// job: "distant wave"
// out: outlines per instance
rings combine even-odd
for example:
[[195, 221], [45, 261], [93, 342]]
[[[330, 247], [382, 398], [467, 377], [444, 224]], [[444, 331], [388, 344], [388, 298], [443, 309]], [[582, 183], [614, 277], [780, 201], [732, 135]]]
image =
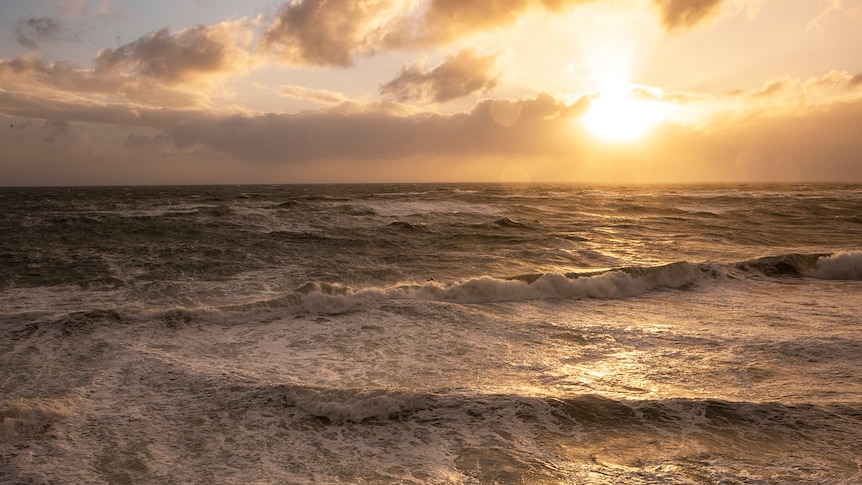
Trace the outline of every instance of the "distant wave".
[[395, 230], [410, 232], [430, 232], [427, 226], [423, 224], [414, 224], [404, 221], [395, 221], [387, 225], [388, 228]]
[[519, 222], [514, 221], [506, 216], [495, 221], [494, 224], [501, 227], [522, 229], [530, 227], [527, 224]]
[[862, 280], [862, 253], [840, 253], [835, 255], [823, 254], [791, 254], [759, 258], [733, 263], [703, 263], [679, 262], [653, 267], [628, 267], [580, 273], [550, 273], [526, 274], [500, 278], [485, 275], [450, 283], [431, 280], [423, 283], [397, 285], [389, 287], [353, 287], [337, 283], [308, 282], [291, 293], [270, 300], [226, 308], [230, 310], [248, 309], [252, 307], [293, 307], [311, 313], [336, 314], [350, 311], [387, 300], [439, 301], [464, 304], [565, 299], [571, 300], [628, 298], [659, 290], [688, 290], [708, 282], [750, 278], [811, 277], [821, 279]]

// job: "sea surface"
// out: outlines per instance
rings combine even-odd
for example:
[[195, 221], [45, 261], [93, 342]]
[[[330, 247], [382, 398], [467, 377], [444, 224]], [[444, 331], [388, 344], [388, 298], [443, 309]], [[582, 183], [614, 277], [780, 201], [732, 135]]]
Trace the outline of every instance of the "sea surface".
[[0, 483], [210, 484], [214, 483], [429, 484], [848, 484], [862, 481], [862, 184], [650, 186], [388, 184], [0, 189]]

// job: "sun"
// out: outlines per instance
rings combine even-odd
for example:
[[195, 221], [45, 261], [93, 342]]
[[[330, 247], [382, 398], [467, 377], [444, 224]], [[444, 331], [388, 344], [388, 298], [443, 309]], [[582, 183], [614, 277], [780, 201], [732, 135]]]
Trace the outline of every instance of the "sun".
[[641, 139], [658, 123], [666, 119], [668, 106], [666, 102], [661, 101], [661, 94], [657, 89], [631, 84], [633, 66], [637, 65], [638, 51], [635, 41], [622, 37], [591, 45], [591, 50], [586, 54], [583, 63], [589, 74], [588, 77], [594, 87], [589, 108], [580, 120], [582, 125], [596, 138], [609, 142], [631, 142]]
[[634, 93], [631, 87], [605, 89], [598, 93], [596, 98], [592, 100], [590, 107], [581, 119], [583, 126], [596, 137], [602, 140], [612, 142], [629, 142], [641, 139], [658, 123], [666, 117], [666, 107], [661, 101], [650, 99], [645, 99], [643, 95]]

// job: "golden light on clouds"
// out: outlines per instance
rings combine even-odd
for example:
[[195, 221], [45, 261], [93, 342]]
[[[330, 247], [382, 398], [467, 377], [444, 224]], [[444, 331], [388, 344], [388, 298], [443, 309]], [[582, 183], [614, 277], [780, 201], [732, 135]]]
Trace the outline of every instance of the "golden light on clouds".
[[171, 166], [182, 167], [186, 184], [204, 160], [218, 160], [219, 171], [200, 170], [200, 183], [232, 183], [234, 179], [287, 182], [392, 180], [395, 165], [399, 179], [421, 181], [471, 179], [555, 181], [623, 181], [623, 176], [652, 181], [765, 180], [793, 177], [803, 180], [862, 179], [862, 60], [852, 47], [862, 44], [862, 10], [852, 2], [760, 0], [513, 0], [419, 0], [293, 1], [198, 2], [194, 8], [172, 8], [156, 16], [141, 2], [115, 0], [110, 7], [67, 9], [57, 0], [54, 9], [25, 2], [1, 3], [0, 48], [0, 118], [9, 129], [0, 131], [0, 184], [128, 183], [143, 179], [173, 183]]

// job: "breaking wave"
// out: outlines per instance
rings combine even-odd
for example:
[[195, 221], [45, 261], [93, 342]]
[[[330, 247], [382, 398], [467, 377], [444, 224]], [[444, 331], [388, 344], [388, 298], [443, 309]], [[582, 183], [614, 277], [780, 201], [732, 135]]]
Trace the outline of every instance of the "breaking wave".
[[653, 267], [628, 267], [581, 273], [552, 273], [528, 274], [499, 278], [485, 275], [456, 282], [446, 283], [430, 280], [420, 284], [404, 284], [387, 287], [353, 287], [338, 283], [308, 282], [288, 294], [264, 301], [224, 308], [228, 310], [244, 310], [250, 307], [294, 307], [299, 310], [312, 313], [333, 314], [348, 312], [384, 301], [401, 300], [443, 302], [465, 304], [546, 300], [620, 299], [634, 297], [658, 290], [689, 290], [710, 282], [751, 278], [811, 277], [822, 279], [862, 280], [862, 253], [841, 253], [836, 255], [820, 254], [792, 254], [759, 258], [735, 263], [701, 263], [679, 262]]
[[835, 280], [849, 280], [862, 281], [862, 252], [845, 252], [819, 258], [816, 263], [813, 269], [806, 269], [803, 273], [808, 276], [822, 279]]

